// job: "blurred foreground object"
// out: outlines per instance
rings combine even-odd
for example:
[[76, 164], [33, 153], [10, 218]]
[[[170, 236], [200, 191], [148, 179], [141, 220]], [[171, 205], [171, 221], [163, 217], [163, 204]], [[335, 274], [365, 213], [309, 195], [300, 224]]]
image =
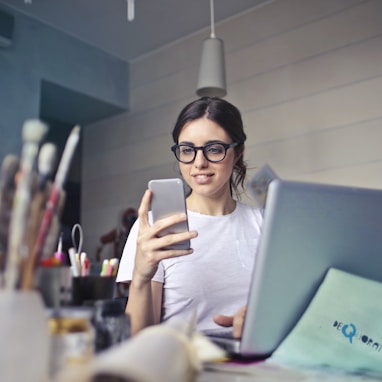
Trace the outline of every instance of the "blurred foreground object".
[[164, 324], [152, 326], [143, 330], [131, 339], [109, 349], [94, 358], [89, 364], [82, 367], [76, 367], [63, 373], [56, 382], [98, 382], [102, 381], [151, 382], [194, 382], [202, 369], [203, 362], [219, 359], [225, 356], [224, 352], [205, 337], [198, 333], [190, 332], [191, 327], [178, 320], [172, 320]]

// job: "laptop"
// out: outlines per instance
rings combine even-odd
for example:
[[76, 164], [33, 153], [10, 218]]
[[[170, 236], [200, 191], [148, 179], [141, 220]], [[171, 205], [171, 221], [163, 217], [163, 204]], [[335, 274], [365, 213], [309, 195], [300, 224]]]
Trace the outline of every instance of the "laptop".
[[212, 338], [212, 340], [233, 355], [262, 359], [268, 357], [289, 333], [302, 315], [309, 304], [329, 268], [334, 267], [357, 275], [382, 282], [382, 190], [369, 189], [288, 181], [276, 179], [269, 183], [265, 207], [263, 231], [257, 251], [247, 305], [247, 312], [241, 340]]

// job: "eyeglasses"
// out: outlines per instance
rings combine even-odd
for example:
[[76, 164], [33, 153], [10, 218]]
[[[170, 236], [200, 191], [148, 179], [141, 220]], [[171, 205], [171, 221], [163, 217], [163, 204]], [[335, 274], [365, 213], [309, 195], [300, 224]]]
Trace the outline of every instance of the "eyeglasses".
[[229, 148], [238, 146], [239, 145], [238, 141], [230, 144], [224, 143], [210, 143], [204, 146], [195, 146], [183, 144], [177, 144], [172, 146], [171, 148], [177, 160], [182, 163], [188, 164], [194, 161], [198, 150], [202, 150], [204, 157], [210, 162], [216, 163], [221, 161], [225, 159], [227, 151]]

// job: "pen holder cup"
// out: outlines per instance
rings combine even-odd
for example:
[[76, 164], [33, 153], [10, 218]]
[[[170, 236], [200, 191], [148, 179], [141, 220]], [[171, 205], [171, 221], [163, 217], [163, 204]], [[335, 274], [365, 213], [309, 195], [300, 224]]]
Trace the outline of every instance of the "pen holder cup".
[[0, 291], [0, 336], [2, 344], [0, 348], [0, 359], [1, 381], [42, 381], [46, 380], [49, 372], [49, 338], [48, 321], [44, 305], [40, 294], [35, 291], [28, 292], [10, 291]]
[[45, 306], [51, 308], [57, 308], [60, 306], [67, 306], [71, 304], [71, 299], [72, 277], [70, 267], [66, 266], [54, 266], [50, 267], [39, 267], [37, 270], [35, 283], [37, 288], [40, 290]]
[[116, 287], [116, 282], [115, 284], [116, 277], [112, 276], [107, 277], [91, 275], [90, 276], [78, 277], [73, 277], [72, 282], [72, 305], [76, 306], [87, 305], [94, 305], [94, 302], [98, 300], [105, 300], [114, 298]]

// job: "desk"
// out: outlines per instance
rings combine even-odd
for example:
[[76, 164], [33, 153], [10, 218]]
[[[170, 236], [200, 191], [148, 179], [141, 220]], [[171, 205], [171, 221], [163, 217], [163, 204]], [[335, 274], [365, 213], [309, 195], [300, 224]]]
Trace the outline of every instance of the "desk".
[[[287, 372], [284, 375], [283, 372], [267, 372], [265, 371], [257, 375], [253, 375], [220, 371], [213, 371], [205, 370], [196, 378], [195, 382], [266, 382], [278, 382], [282, 381], [293, 382], [374, 382], [381, 381], [381, 379], [363, 376], [341, 375], [309, 375], [296, 374], [294, 378], [291, 377], [291, 373]], [[90, 378], [81, 378], [82, 368], [80, 365], [71, 365], [59, 376], [53, 382], [88, 382]]]
[[258, 381], [257, 377], [239, 374], [228, 373], [218, 372], [210, 372], [206, 371], [201, 374], [197, 380], [197, 382], [252, 382], [256, 379]]
[[261, 374], [253, 375], [219, 371], [204, 371], [199, 376], [195, 382], [254, 382], [252, 381], [261, 382], [278, 382], [282, 381], [295, 382], [359, 382], [372, 382], [381, 381], [381, 379], [364, 376], [332, 374], [303, 374], [297, 373], [294, 377], [287, 371], [284, 376], [283, 371], [277, 372], [269, 372], [263, 371]]
[[323, 376], [308, 376], [303, 379], [298, 378], [294, 380], [288, 378], [288, 379], [269, 377], [265, 376], [260, 378], [257, 376], [219, 372], [213, 372], [205, 371], [198, 377], [197, 382], [254, 382], [252, 381], [261, 382], [278, 382], [282, 381], [295, 382], [293, 381], [300, 382], [367, 382], [372, 382], [381, 381], [381, 379], [368, 377], [364, 376], [341, 376], [337, 375], [329, 376], [321, 377]]

